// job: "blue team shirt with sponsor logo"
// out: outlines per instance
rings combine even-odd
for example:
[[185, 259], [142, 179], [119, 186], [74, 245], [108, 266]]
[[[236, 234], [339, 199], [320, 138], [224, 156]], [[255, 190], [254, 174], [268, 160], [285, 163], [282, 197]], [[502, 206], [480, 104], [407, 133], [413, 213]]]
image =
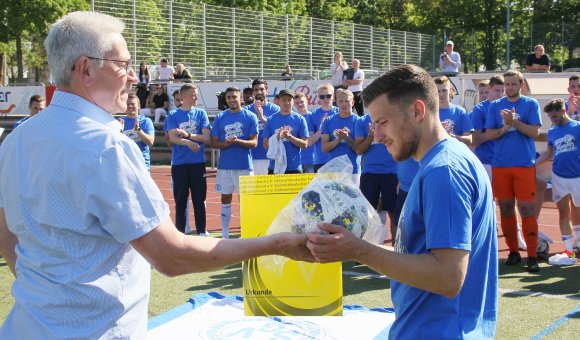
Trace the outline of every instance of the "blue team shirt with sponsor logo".
[[[494, 147], [494, 153], [491, 165], [494, 167], [532, 167], [536, 161], [536, 150], [533, 138], [525, 135], [513, 127], [501, 137], [495, 140]], [[485, 124], [485, 129], [498, 129], [503, 127], [503, 120], [501, 113], [501, 109], [515, 110], [518, 120], [528, 125], [541, 125], [541, 114], [539, 104], [536, 99], [525, 96], [521, 96], [516, 102], [510, 102], [506, 96], [491, 103], [488, 112]]]
[[[182, 129], [189, 133], [196, 134], [202, 134], [202, 130], [211, 128], [208, 116], [205, 110], [197, 108], [192, 108], [188, 111], [178, 109], [172, 112], [166, 119], [168, 120], [167, 125], [168, 131], [178, 128]], [[196, 142], [200, 147], [199, 152], [194, 152], [187, 146], [175, 144], [172, 145], [172, 165], [190, 164], [199, 163], [205, 163], [204, 147], [204, 143], [200, 142]]]
[[[129, 138], [135, 142], [141, 151], [146, 165], [149, 169], [150, 165], [150, 150], [149, 146], [142, 141], [139, 136], [138, 131], [134, 130], [135, 120], [137, 119], [133, 118], [123, 117], [124, 123], [124, 128], [123, 133]], [[139, 124], [140, 129], [145, 133], [149, 135], [154, 136], [155, 132], [153, 123], [150, 118], [139, 115], [137, 117]]]
[[[349, 137], [354, 141], [356, 126], [358, 119], [358, 115], [354, 114], [346, 118], [341, 117], [338, 113], [330, 117], [327, 117], [322, 124], [322, 135], [326, 134], [330, 136], [329, 142], [337, 138], [335, 131], [337, 129], [342, 129], [346, 127], [349, 131]], [[357, 174], [360, 173], [360, 164], [357, 153], [343, 140], [333, 149], [329, 153], [329, 160], [330, 160], [343, 155], [347, 155], [353, 166], [353, 174]]]
[[[325, 110], [320, 107], [313, 111], [310, 116], [310, 120], [308, 123], [309, 133], [313, 134], [321, 130], [322, 123], [325, 119], [330, 117], [337, 113], [338, 113], [338, 108], [333, 106], [330, 110]], [[329, 154], [322, 151], [322, 143], [321, 138], [314, 144], [314, 164], [326, 164], [329, 160]]]
[[390, 339], [418, 338], [493, 339], [495, 331], [498, 305], [498, 250], [493, 197], [490, 183], [483, 165], [463, 143], [450, 138], [439, 142], [429, 150], [421, 160], [417, 178], [413, 181], [403, 208], [396, 238], [395, 251], [408, 254], [428, 254], [434, 249], [456, 249], [469, 251], [468, 268], [463, 286], [456, 297], [450, 298], [391, 280], [392, 296], [396, 317], [389, 333]]
[[572, 120], [563, 126], [555, 125], [548, 132], [548, 146], [553, 147], [553, 163], [552, 165], [553, 173], [561, 177], [568, 178], [576, 178], [580, 177], [580, 151], [578, 143], [580, 142], [580, 122]]
[[460, 136], [467, 132], [472, 132], [473, 128], [472, 123], [465, 109], [457, 105], [450, 103], [448, 108], [439, 108], [439, 114], [440, 120], [446, 131], [455, 135]]
[[[258, 130], [259, 131], [258, 136], [258, 144], [256, 148], [252, 150], [252, 154], [253, 160], [263, 160], [267, 159], [267, 152], [263, 144], [263, 130], [266, 123], [259, 121]], [[262, 106], [264, 117], [269, 118], [274, 114], [280, 112], [279, 106], [269, 102], [268, 102]], [[254, 103], [250, 105], [245, 107], [247, 109], [255, 114], [257, 114], [254, 107]]]
[[[311, 165], [315, 164], [314, 161], [314, 150], [315, 146], [311, 145], [306, 148], [301, 150], [301, 164], [304, 165]], [[308, 131], [310, 136], [311, 126], [311, 114], [312, 113], [308, 112], [302, 116], [306, 119], [306, 122]]]
[[[479, 130], [485, 133], [485, 124], [487, 117], [487, 113], [490, 105], [490, 101], [486, 100], [485, 101], [478, 103], [473, 109], [470, 116], [474, 130]], [[475, 148], [474, 152], [483, 164], [491, 164], [493, 158], [493, 154], [494, 140], [490, 140], [480, 144]]]
[[[246, 140], [250, 139], [250, 136], [254, 136], [258, 134], [258, 119], [255, 114], [244, 108], [239, 112], [235, 113], [228, 109], [222, 112], [215, 117], [210, 135], [213, 137], [218, 137], [220, 142], [224, 142], [227, 138], [235, 136], [239, 139]], [[253, 170], [251, 149], [245, 148], [237, 144], [233, 144], [226, 148], [220, 149], [220, 155], [217, 169], [240, 170]]]
[[[284, 115], [280, 113], [277, 113], [271, 116], [266, 123], [263, 132], [263, 138], [270, 138], [272, 135], [277, 134], [281, 126], [290, 126], [292, 135], [298, 138], [305, 138], [309, 137], [307, 128], [306, 119], [298, 113], [292, 112], [290, 114]], [[302, 170], [301, 161], [301, 149], [293, 144], [288, 139], [283, 139], [286, 153], [287, 163], [286, 171]], [[269, 170], [274, 170], [274, 160], [270, 160], [269, 166]]]

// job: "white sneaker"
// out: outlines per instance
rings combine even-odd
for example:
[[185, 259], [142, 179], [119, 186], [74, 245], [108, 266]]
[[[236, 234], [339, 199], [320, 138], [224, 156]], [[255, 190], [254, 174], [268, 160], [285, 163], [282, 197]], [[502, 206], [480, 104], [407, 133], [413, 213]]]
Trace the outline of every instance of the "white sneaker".
[[518, 247], [521, 250], [527, 250], [527, 246], [525, 241], [522, 235], [521, 229], [521, 225], [519, 224], [518, 223], [517, 228]]
[[210, 236], [207, 230], [206, 231], [200, 234], [197, 235], [203, 237], [208, 237]]

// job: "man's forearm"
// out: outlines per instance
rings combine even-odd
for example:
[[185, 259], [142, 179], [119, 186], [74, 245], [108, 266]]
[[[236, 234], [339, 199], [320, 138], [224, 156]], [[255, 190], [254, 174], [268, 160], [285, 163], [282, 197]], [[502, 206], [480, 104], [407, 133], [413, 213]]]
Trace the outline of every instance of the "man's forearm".
[[7, 226], [4, 210], [0, 208], [0, 254], [5, 260], [7, 264], [12, 272], [14, 276], [16, 276], [15, 265], [16, 259], [16, 255], [15, 248], [18, 243], [18, 240], [14, 234], [10, 232]]

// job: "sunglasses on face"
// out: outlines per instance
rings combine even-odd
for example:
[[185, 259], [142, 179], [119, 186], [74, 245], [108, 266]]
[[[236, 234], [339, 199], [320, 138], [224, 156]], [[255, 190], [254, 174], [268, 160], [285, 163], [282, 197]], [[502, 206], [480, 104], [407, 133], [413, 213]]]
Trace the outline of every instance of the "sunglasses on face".
[[324, 95], [319, 95], [319, 99], [323, 100], [324, 99], [330, 99], [332, 96], [332, 94], [328, 94]]

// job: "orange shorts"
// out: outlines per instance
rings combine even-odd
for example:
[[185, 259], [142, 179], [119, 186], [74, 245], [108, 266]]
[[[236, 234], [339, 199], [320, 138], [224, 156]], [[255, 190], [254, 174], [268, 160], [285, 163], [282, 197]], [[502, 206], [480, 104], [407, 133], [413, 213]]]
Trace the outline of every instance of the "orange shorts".
[[535, 167], [492, 167], [492, 188], [495, 197], [500, 200], [505, 199], [511, 199], [515, 198], [520, 201], [535, 201], [536, 185], [536, 174]]

